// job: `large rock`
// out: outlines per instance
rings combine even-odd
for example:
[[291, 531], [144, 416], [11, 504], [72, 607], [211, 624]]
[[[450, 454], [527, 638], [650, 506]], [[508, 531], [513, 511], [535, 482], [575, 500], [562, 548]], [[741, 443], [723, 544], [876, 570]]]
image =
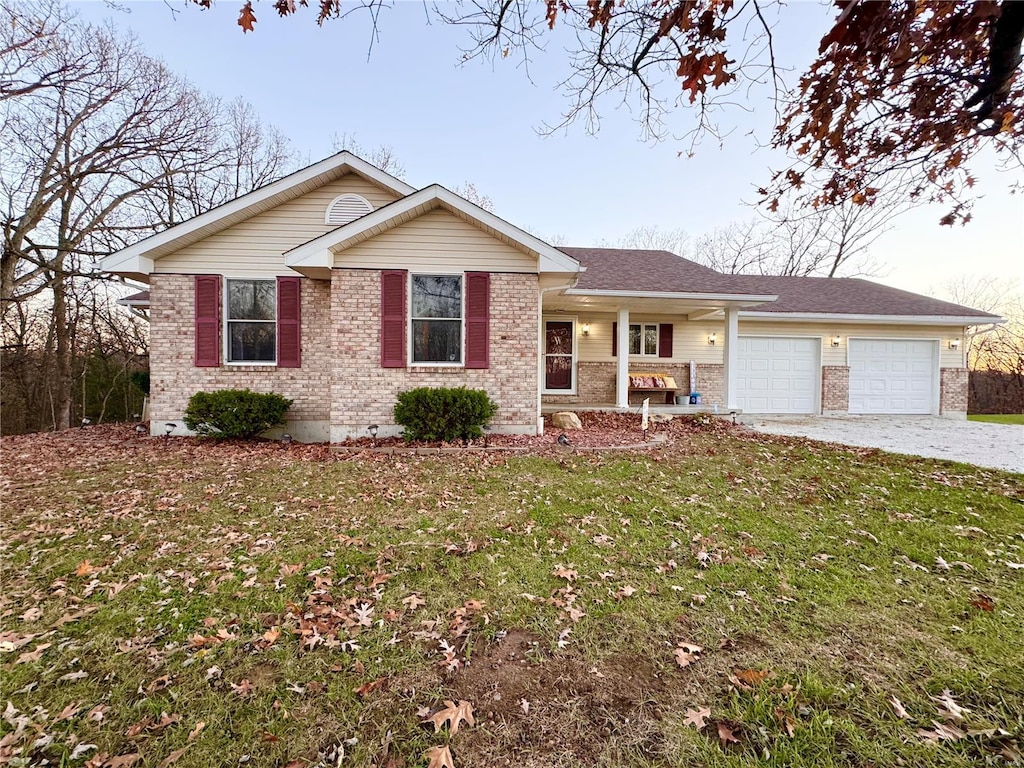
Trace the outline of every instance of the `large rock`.
[[572, 412], [557, 412], [552, 415], [552, 427], [565, 430], [577, 430], [582, 429], [582, 425], [578, 416]]

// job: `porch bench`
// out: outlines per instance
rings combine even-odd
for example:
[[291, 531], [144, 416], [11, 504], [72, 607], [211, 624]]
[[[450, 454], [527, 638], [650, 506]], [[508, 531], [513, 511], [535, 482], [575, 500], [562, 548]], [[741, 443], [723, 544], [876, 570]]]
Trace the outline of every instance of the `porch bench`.
[[683, 391], [676, 383], [673, 376], [668, 373], [662, 373], [630, 372], [628, 392], [665, 392], [665, 404], [674, 404], [676, 394]]

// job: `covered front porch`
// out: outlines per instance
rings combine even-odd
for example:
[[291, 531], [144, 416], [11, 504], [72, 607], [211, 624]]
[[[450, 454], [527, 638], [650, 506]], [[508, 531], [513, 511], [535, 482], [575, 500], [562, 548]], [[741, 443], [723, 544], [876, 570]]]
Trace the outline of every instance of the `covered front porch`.
[[[689, 294], [638, 295], [630, 292], [568, 289], [543, 298], [539, 366], [541, 413], [550, 413], [559, 410], [632, 410], [648, 397], [652, 411], [675, 414], [698, 413], [730, 413], [738, 410], [737, 396], [739, 311], [774, 298], [769, 296]], [[690, 404], [690, 394], [700, 393], [700, 404]]]

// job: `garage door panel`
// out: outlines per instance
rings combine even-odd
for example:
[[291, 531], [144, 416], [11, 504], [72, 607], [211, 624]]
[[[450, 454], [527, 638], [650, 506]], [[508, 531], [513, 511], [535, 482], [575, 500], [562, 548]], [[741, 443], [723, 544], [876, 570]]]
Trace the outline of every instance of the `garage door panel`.
[[914, 340], [877, 340], [849, 339], [850, 395], [849, 409], [851, 413], [906, 414], [929, 414], [933, 412], [937, 383], [937, 342]]
[[[738, 346], [737, 406], [748, 413], [812, 413], [816, 411], [817, 382], [820, 376], [819, 352], [821, 343], [819, 339], [791, 337], [739, 337]], [[755, 376], [750, 374], [755, 368], [759, 373]]]

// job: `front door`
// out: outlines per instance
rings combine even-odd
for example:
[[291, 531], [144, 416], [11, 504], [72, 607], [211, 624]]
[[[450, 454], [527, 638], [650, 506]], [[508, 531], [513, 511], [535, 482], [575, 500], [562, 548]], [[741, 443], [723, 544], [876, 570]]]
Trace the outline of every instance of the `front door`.
[[574, 354], [575, 324], [573, 320], [546, 320], [544, 324], [544, 392], [552, 394], [574, 394], [576, 386], [574, 371]]

